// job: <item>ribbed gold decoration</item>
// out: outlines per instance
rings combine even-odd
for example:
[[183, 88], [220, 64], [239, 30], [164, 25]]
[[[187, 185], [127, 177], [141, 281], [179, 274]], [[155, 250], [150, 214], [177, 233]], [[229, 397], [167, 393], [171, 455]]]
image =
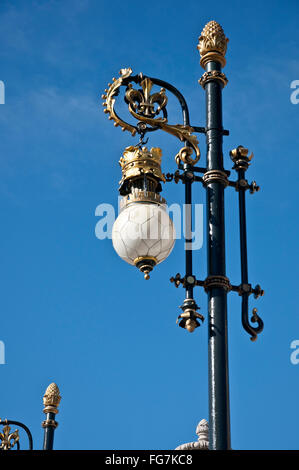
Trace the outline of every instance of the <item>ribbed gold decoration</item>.
[[159, 180], [165, 182], [165, 177], [161, 171], [161, 165], [162, 151], [159, 147], [153, 148], [149, 151], [146, 147], [141, 148], [134, 146], [128, 146], [125, 150], [119, 162], [122, 169], [122, 177], [121, 184], [126, 180], [141, 176], [146, 174], [150, 174], [154, 176]]
[[228, 38], [226, 38], [223, 30], [220, 24], [215, 21], [209, 21], [204, 28], [199, 39], [199, 43], [197, 47], [201, 57], [200, 64], [204, 69], [208, 61], [216, 61], [220, 62], [221, 66], [224, 67], [226, 63], [225, 57], [227, 46]]
[[61, 399], [60, 392], [58, 387], [55, 383], [51, 383], [47, 388], [45, 394], [43, 398], [43, 402], [45, 407], [42, 411], [46, 414], [51, 412], [57, 415], [58, 411], [58, 407]]

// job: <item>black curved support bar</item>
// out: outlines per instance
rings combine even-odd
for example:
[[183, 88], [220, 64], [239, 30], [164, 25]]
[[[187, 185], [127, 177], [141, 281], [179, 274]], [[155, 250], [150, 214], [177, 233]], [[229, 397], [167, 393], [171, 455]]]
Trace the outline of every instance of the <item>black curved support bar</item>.
[[[247, 191], [240, 186], [240, 188], [238, 192], [239, 196], [239, 212], [240, 234], [240, 243], [241, 265], [241, 280], [242, 284], [248, 284], [248, 273], [247, 250], [247, 240], [246, 219], [245, 192]], [[250, 340], [254, 341], [257, 339], [257, 335], [262, 332], [263, 328], [263, 322], [259, 316], [255, 313], [251, 320], [259, 324], [254, 328], [249, 322], [248, 301], [249, 293], [243, 291], [242, 296], [242, 324], [246, 332], [252, 335]], [[245, 179], [245, 169], [238, 169], [238, 181]]]
[[[155, 85], [160, 86], [171, 92], [178, 100], [180, 104], [182, 112], [183, 125], [190, 126], [190, 118], [188, 106], [186, 101], [184, 97], [180, 91], [175, 87], [167, 82], [153, 77], [148, 77]], [[185, 243], [189, 244], [193, 241], [190, 239], [192, 228], [192, 216], [191, 212], [192, 196], [192, 181], [186, 180], [185, 183], [185, 205], [186, 211], [190, 212], [185, 214], [185, 228], [186, 238]], [[187, 277], [192, 275], [192, 251], [189, 247], [189, 249], [185, 249], [185, 254], [186, 276]], [[187, 284], [186, 288], [186, 299], [193, 299], [193, 286]], [[186, 171], [193, 167], [189, 165], [184, 165], [184, 170]], [[185, 142], [185, 146], [189, 146], [189, 142]]]
[[[178, 100], [180, 104], [182, 112], [183, 121], [183, 125], [190, 126], [190, 118], [188, 106], [186, 101], [184, 97], [180, 91], [175, 87], [167, 82], [153, 77], [149, 77], [152, 82], [156, 85], [160, 86], [166, 89], [172, 93]], [[192, 181], [185, 180], [185, 205], [186, 211], [190, 211], [185, 213], [185, 228], [186, 238], [185, 243], [189, 245], [192, 241], [190, 238], [192, 230], [192, 216], [191, 212], [192, 198]], [[192, 276], [192, 258], [193, 253], [191, 249], [185, 249], [185, 255], [186, 275], [186, 279], [188, 276]], [[193, 286], [187, 284], [186, 289], [186, 299], [193, 299]], [[185, 172], [193, 167], [190, 165], [184, 165]], [[191, 145], [187, 142], [185, 142], [186, 147], [187, 146]]]
[[[192, 243], [192, 181], [185, 176], [184, 180], [185, 188], [185, 243], [185, 258], [186, 280], [190, 276], [192, 276], [192, 272], [193, 256], [193, 252], [190, 246]], [[186, 290], [186, 299], [193, 299], [193, 285], [187, 283], [185, 288]], [[184, 164], [185, 175], [192, 167], [187, 164]]]
[[187, 126], [190, 126], [190, 121], [189, 110], [187, 104], [187, 103], [184, 97], [179, 91], [179, 90], [172, 85], [165, 81], [156, 78], [148, 77], [153, 83], [166, 89], [176, 96], [181, 106], [182, 113], [183, 119], [183, 124]]
[[134, 82], [140, 86], [141, 81], [147, 78], [152, 81], [153, 84], [160, 86], [166, 89], [175, 95], [180, 103], [182, 111], [183, 121], [183, 125], [190, 125], [189, 109], [188, 108], [187, 103], [184, 97], [179, 90], [169, 83], [160, 79], [155, 78], [146, 76], [147, 75], [140, 74], [131, 76], [123, 80], [123, 85], [127, 87], [130, 82]]
[[[109, 83], [109, 88], [104, 90], [108, 95], [103, 94], [102, 98], [106, 100], [103, 103], [105, 113], [109, 113], [109, 119], [115, 120], [115, 126], [121, 126], [123, 131], [126, 130], [130, 131], [133, 136], [137, 133], [143, 138], [146, 133], [155, 131], [161, 129], [171, 134], [185, 142], [185, 147], [192, 148], [196, 155], [195, 159], [190, 158], [190, 152], [187, 148], [183, 157], [192, 166], [200, 159], [200, 152], [197, 138], [194, 134], [196, 131], [190, 124], [190, 119], [188, 106], [184, 97], [177, 88], [165, 81], [160, 79], [146, 76], [141, 73], [132, 77], [132, 69], [123, 69], [121, 72], [121, 77], [117, 80], [113, 77], [113, 84]], [[179, 102], [181, 108], [183, 124], [172, 125], [168, 123], [166, 106], [168, 97], [164, 94], [166, 89], [173, 94]], [[118, 95], [122, 86], [126, 86], [126, 91], [124, 100], [128, 105], [131, 115], [139, 122], [136, 126], [119, 117], [115, 109], [115, 99]], [[150, 94], [152, 85], [157, 85], [163, 87], [159, 93]], [[131, 87], [133, 82], [143, 88], [138, 90]], [[205, 132], [205, 129], [197, 127], [197, 132]], [[162, 112], [163, 117], [155, 118]], [[155, 109], [154, 102], [160, 105]]]
[[[11, 420], [4, 420], [4, 421], [0, 423], [2, 426], [5, 425], [14, 425], [22, 428], [26, 433], [28, 438], [29, 444], [29, 450], [32, 450], [33, 448], [33, 440], [32, 435], [28, 427], [22, 423], [17, 421]], [[17, 445], [18, 451], [20, 448], [20, 446], [18, 442]]]
[[243, 293], [245, 294], [242, 294], [242, 324], [245, 331], [251, 335], [251, 341], [255, 341], [257, 339], [257, 335], [263, 331], [264, 324], [261, 318], [256, 314], [254, 316], [252, 320], [253, 321], [258, 323], [258, 327], [253, 327], [253, 326], [249, 324], [248, 311], [248, 294]]

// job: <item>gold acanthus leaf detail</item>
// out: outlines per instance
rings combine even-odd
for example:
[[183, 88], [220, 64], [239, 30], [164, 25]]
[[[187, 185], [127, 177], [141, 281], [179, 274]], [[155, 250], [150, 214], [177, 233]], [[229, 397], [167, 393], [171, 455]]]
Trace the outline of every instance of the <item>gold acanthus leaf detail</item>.
[[223, 30], [219, 23], [215, 21], [209, 21], [204, 28], [199, 39], [198, 49], [200, 53], [201, 59], [200, 63], [204, 67], [206, 62], [209, 57], [219, 61], [224, 68], [226, 62], [224, 57], [226, 53], [228, 40], [225, 35]]
[[114, 127], [120, 126], [123, 131], [128, 130], [134, 136], [137, 131], [135, 127], [127, 123], [120, 118], [117, 114], [114, 108], [115, 102], [115, 96], [117, 96], [119, 92], [119, 88], [122, 86], [124, 79], [130, 77], [132, 73], [132, 68], [122, 68], [119, 73], [120, 75], [119, 79], [112, 78], [113, 83], [108, 85], [109, 88], [105, 90], [105, 94], [102, 95], [102, 97], [105, 101], [103, 103], [104, 109], [104, 113], [109, 114], [109, 119], [114, 121]]
[[[124, 121], [117, 115], [114, 109], [115, 99], [119, 92], [119, 88], [123, 85], [127, 84], [126, 99], [128, 104], [129, 110], [132, 115], [138, 122], [142, 122], [161, 129], [176, 137], [181, 141], [187, 141], [194, 150], [197, 158], [193, 161], [198, 161], [200, 157], [200, 152], [196, 135], [193, 135], [194, 129], [190, 126], [178, 124], [174, 125], [169, 125], [166, 117], [150, 117], [159, 113], [167, 105], [167, 98], [165, 94], [165, 89], [162, 88], [158, 93], [151, 95], [152, 81], [148, 78], [143, 78], [141, 82], [143, 93], [139, 90], [134, 90], [131, 84], [127, 80], [132, 74], [132, 68], [126, 68], [120, 70], [120, 78], [117, 79], [113, 78], [113, 84], [108, 83], [109, 88], [105, 90], [106, 94], [102, 95], [104, 108], [104, 112], [109, 114], [109, 118], [115, 121], [114, 126], [121, 126], [123, 131], [128, 130], [134, 137], [138, 129]], [[156, 111], [152, 110], [155, 102], [159, 105]], [[127, 82], [124, 84], [124, 79]]]
[[198, 140], [195, 134], [191, 134], [195, 131], [191, 126], [181, 125], [180, 124], [174, 125], [169, 125], [166, 118], [157, 118], [155, 119], [139, 115], [139, 114], [135, 113], [130, 106], [129, 109], [133, 117], [154, 127], [155, 126], [159, 127], [160, 129], [176, 137], [181, 141], [187, 141], [191, 145], [195, 152], [196, 158], [195, 162], [199, 161], [200, 155], [200, 150], [198, 146]]

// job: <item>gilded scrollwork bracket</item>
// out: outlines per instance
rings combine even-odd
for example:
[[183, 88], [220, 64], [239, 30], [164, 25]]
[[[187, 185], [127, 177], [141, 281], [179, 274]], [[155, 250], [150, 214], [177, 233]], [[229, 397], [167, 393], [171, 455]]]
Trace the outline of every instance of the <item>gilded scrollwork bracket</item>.
[[29, 446], [29, 450], [33, 450], [33, 441], [31, 433], [28, 427], [22, 423], [18, 421], [11, 420], [5, 419], [4, 420], [0, 419], [0, 426], [2, 426], [2, 430], [0, 433], [0, 451], [7, 451], [16, 448], [18, 451], [20, 448], [20, 440], [19, 429], [12, 430], [11, 425], [17, 426], [23, 429], [27, 435]]
[[9, 450], [13, 448], [19, 441], [19, 433], [17, 428], [15, 431], [11, 432], [11, 428], [7, 423], [3, 428], [3, 432], [0, 433], [0, 442], [1, 440], [0, 450]]
[[[114, 121], [114, 126], [120, 126], [123, 131], [128, 131], [134, 136], [138, 133], [142, 140], [146, 133], [158, 130], [162, 130], [178, 138], [180, 141], [185, 142], [185, 145], [177, 155], [176, 160], [193, 165], [200, 159], [200, 152], [197, 139], [194, 128], [189, 125], [189, 116], [187, 106], [185, 101], [181, 94], [171, 85], [160, 80], [144, 76], [143, 74], [133, 75], [132, 68], [125, 68], [120, 70], [120, 75], [119, 79], [113, 78], [102, 96], [103, 100], [104, 112], [109, 115], [109, 119]], [[173, 125], [168, 123], [167, 108], [168, 99], [166, 93], [166, 89], [175, 94], [180, 102], [183, 112], [184, 120], [184, 124], [179, 124]], [[119, 94], [122, 86], [125, 87], [124, 101], [128, 106], [129, 113], [138, 121], [136, 126], [129, 123], [120, 117], [117, 113], [115, 108], [116, 98]], [[159, 92], [152, 93], [152, 89], [154, 85], [161, 85], [161, 83], [166, 86], [162, 86]], [[134, 88], [134, 84], [139, 85], [139, 89]], [[194, 151], [195, 156], [191, 157]]]

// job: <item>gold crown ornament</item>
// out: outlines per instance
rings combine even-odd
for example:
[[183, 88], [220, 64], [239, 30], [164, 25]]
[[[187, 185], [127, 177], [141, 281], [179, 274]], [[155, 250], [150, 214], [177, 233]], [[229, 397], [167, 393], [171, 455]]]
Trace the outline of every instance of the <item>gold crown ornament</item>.
[[150, 152], [146, 147], [130, 146], [125, 148], [123, 155], [119, 161], [122, 171], [122, 178], [120, 182], [120, 191], [122, 195], [122, 189], [127, 186], [127, 182], [144, 176], [151, 177], [158, 181], [166, 181], [165, 177], [161, 170], [161, 166], [162, 150], [158, 147], [151, 148]]

